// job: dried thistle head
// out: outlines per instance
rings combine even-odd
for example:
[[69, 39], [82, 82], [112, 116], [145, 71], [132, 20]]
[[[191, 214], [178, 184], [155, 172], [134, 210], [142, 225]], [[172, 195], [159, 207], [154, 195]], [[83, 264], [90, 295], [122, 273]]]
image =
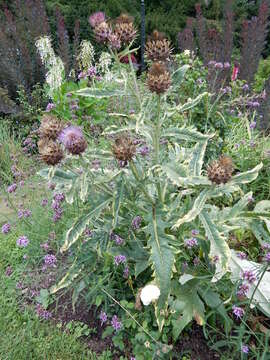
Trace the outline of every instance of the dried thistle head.
[[233, 164], [232, 159], [226, 156], [222, 156], [218, 159], [220, 160], [215, 160], [208, 166], [207, 171], [208, 177], [210, 181], [217, 184], [226, 183], [231, 179], [234, 168]]
[[101, 43], [105, 43], [108, 39], [108, 38], [112, 31], [110, 27], [106, 21], [104, 21], [100, 23], [94, 28], [94, 32], [95, 36], [97, 42]]
[[153, 63], [148, 73], [147, 78], [147, 84], [150, 90], [150, 91], [154, 92], [158, 94], [162, 94], [168, 90], [171, 84], [171, 80], [170, 75], [164, 64], [158, 62], [154, 62], [156, 63]]
[[57, 165], [64, 158], [64, 154], [62, 149], [59, 143], [53, 141], [53, 140], [42, 138], [38, 143], [39, 153], [42, 160], [48, 165]]
[[115, 21], [115, 29], [114, 31], [122, 43], [127, 44], [134, 40], [136, 37], [137, 31], [134, 25], [133, 21], [134, 21], [133, 17], [130, 16], [126, 14], [121, 14]]
[[112, 151], [116, 159], [119, 161], [127, 163], [129, 161], [135, 156], [136, 152], [136, 147], [131, 139], [127, 136], [121, 136], [123, 137], [118, 137], [112, 147]]
[[107, 42], [108, 40], [108, 45], [114, 50], [119, 50], [121, 47], [121, 41], [118, 35], [119, 34], [117, 34], [113, 32], [114, 33], [109, 34], [108, 37]]
[[39, 133], [41, 138], [44, 137], [46, 138], [55, 140], [57, 138], [63, 127], [63, 123], [56, 117], [52, 115], [46, 114], [44, 115], [43, 115], [39, 129]]
[[145, 47], [146, 56], [149, 60], [154, 61], [163, 61], [167, 60], [170, 56], [172, 50], [170, 41], [166, 38], [164, 34], [159, 32], [155, 30], [150, 37], [149, 37]]

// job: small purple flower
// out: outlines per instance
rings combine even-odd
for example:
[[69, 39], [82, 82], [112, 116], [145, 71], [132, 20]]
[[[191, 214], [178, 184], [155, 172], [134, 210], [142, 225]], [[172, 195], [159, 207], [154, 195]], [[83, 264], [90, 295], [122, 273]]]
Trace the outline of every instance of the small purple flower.
[[20, 219], [24, 217], [24, 211], [23, 210], [19, 210], [18, 213], [18, 218]]
[[198, 245], [197, 239], [195, 238], [192, 238], [184, 240], [184, 244], [188, 249], [192, 249], [194, 247]]
[[127, 265], [124, 269], [123, 274], [123, 276], [126, 280], [128, 278], [129, 274], [129, 269]]
[[114, 241], [116, 245], [120, 246], [123, 245], [124, 241], [124, 239], [120, 237], [120, 236], [116, 234], [112, 234], [111, 237]]
[[232, 308], [233, 309], [233, 313], [237, 318], [241, 318], [244, 314], [245, 313], [243, 309], [240, 307], [238, 307], [234, 305]]
[[250, 144], [249, 144], [251, 148], [253, 148], [257, 145], [256, 144], [254, 140], [250, 140]]
[[255, 129], [256, 125], [256, 121], [252, 121], [250, 124], [250, 129], [253, 129], [251, 130]]
[[65, 200], [65, 196], [64, 193], [59, 193], [55, 194], [53, 198], [54, 198], [55, 201], [59, 202], [63, 202]]
[[235, 149], [239, 149], [240, 148], [240, 144], [237, 143], [234, 145]]
[[18, 244], [16, 245], [20, 247], [24, 247], [28, 246], [29, 242], [29, 240], [26, 236], [22, 236], [20, 237], [19, 237], [16, 243]]
[[134, 230], [136, 230], [140, 228], [142, 220], [140, 216], [136, 216], [132, 221], [132, 226]]
[[255, 282], [257, 278], [255, 273], [251, 270], [247, 270], [243, 272], [242, 277], [243, 279], [247, 281], [251, 284]]
[[87, 74], [89, 75], [87, 76], [94, 77], [95, 76], [97, 72], [96, 67], [92, 66], [88, 69]]
[[84, 235], [88, 237], [92, 237], [93, 233], [91, 229], [90, 228], [86, 228], [84, 232]]
[[244, 84], [242, 87], [243, 92], [244, 91], [248, 91], [249, 89], [249, 85], [248, 84]]
[[10, 232], [11, 228], [11, 227], [10, 223], [5, 223], [2, 227], [2, 233], [4, 234], [8, 234]]
[[269, 250], [270, 248], [270, 244], [266, 243], [265, 243], [261, 245], [261, 248], [264, 250]]
[[114, 315], [112, 318], [111, 324], [115, 331], [119, 331], [122, 327], [122, 324], [118, 319], [117, 315]]
[[106, 313], [102, 311], [101, 310], [100, 316], [101, 317], [99, 317], [101, 322], [101, 326], [107, 322], [108, 318]]
[[251, 196], [249, 196], [248, 199], [248, 203], [250, 203], [254, 202], [254, 198]]
[[130, 360], [136, 360], [136, 358], [132, 356], [131, 356]]
[[56, 211], [57, 210], [61, 208], [61, 206], [60, 202], [56, 201], [53, 201], [51, 205], [51, 208]]
[[192, 236], [196, 236], [199, 235], [199, 231], [195, 229], [193, 229], [192, 231], [191, 229], [191, 234]]
[[78, 75], [78, 79], [85, 79], [87, 76], [88, 75], [84, 72], [80, 72]]
[[219, 260], [219, 256], [218, 255], [214, 255], [212, 259], [212, 262], [215, 264], [217, 264]]
[[270, 252], [266, 253], [266, 254], [264, 258], [265, 261], [269, 263], [270, 263]]
[[70, 92], [66, 94], [66, 97], [72, 97], [72, 93]]
[[41, 207], [42, 206], [44, 207], [48, 205], [48, 199], [42, 199], [41, 203]]
[[76, 110], [75, 111], [79, 109], [79, 105], [76, 103], [74, 103], [70, 105], [70, 109], [72, 110]]
[[46, 242], [42, 244], [40, 244], [40, 247], [46, 251], [50, 250], [49, 249], [49, 244]]
[[117, 266], [126, 262], [126, 256], [124, 255], [119, 254], [121, 255], [116, 255], [114, 258], [114, 264]]
[[57, 209], [54, 214], [53, 217], [53, 222], [55, 222], [59, 221], [62, 217], [62, 213], [63, 213], [62, 209]]
[[16, 285], [16, 289], [22, 289], [24, 285], [23, 284], [20, 280]]
[[51, 110], [55, 108], [55, 104], [51, 103], [48, 103], [46, 108], [46, 112], [50, 112]]
[[7, 192], [10, 193], [15, 192], [17, 188], [17, 184], [15, 183], [11, 185], [7, 188]]
[[143, 156], [147, 156], [150, 152], [150, 148], [149, 147], [145, 145], [146, 146], [143, 146], [139, 148], [137, 149], [139, 150], [137, 150], [139, 154]]
[[52, 267], [56, 267], [57, 259], [53, 254], [48, 254], [44, 256], [44, 262], [46, 266]]
[[13, 270], [11, 266], [8, 266], [6, 269], [5, 274], [7, 277], [11, 276], [11, 275], [13, 272]]
[[195, 257], [193, 261], [194, 266], [198, 266], [200, 263], [200, 259], [197, 257]]
[[216, 65], [216, 61], [212, 60], [211, 59], [208, 63], [208, 66], [215, 66]]
[[51, 312], [50, 312], [46, 310], [39, 304], [37, 304], [36, 308], [36, 312], [37, 316], [43, 319], [47, 320], [52, 317], [52, 316]]
[[241, 350], [244, 354], [248, 354], [249, 352], [249, 347], [246, 345], [242, 345]]
[[242, 260], [247, 259], [247, 254], [244, 252], [238, 252], [237, 255], [237, 257], [241, 259]]
[[237, 294], [240, 297], [247, 296], [247, 294], [250, 288], [248, 284], [247, 284], [244, 283], [240, 285], [238, 289]]
[[24, 211], [23, 209], [23, 214], [24, 218], [27, 218], [31, 216], [32, 214], [31, 210], [27, 209], [25, 209]]

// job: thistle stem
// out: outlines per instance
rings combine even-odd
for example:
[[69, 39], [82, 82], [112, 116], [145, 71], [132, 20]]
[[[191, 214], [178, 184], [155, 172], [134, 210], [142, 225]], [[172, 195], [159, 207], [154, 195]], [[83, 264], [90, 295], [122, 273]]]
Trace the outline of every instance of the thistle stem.
[[[154, 164], [157, 165], [159, 164], [159, 154], [160, 134], [160, 128], [161, 126], [160, 121], [161, 103], [161, 99], [160, 95], [158, 95], [157, 108], [157, 119], [156, 124], [154, 130], [153, 140], [154, 146]], [[157, 183], [156, 185], [159, 198], [162, 203], [162, 195], [161, 186], [159, 181], [160, 180], [156, 178]]]
[[136, 78], [136, 76], [133, 65], [131, 58], [131, 54], [129, 53], [128, 52], [128, 57], [130, 68], [131, 68], [131, 72], [134, 84], [135, 91], [139, 107], [141, 108], [141, 99], [139, 90]]
[[140, 187], [142, 191], [146, 197], [151, 203], [153, 205], [155, 204], [153, 200], [147, 191], [142, 183], [142, 182], [138, 173], [136, 166], [132, 160], [129, 162], [130, 168], [135, 178], [140, 185]]

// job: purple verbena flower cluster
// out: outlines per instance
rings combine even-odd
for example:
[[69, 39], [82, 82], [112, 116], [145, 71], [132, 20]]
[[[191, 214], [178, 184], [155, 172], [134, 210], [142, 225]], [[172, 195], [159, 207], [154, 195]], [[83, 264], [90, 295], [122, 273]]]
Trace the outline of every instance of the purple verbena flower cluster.
[[124, 244], [124, 239], [119, 236], [120, 235], [114, 234], [113, 231], [110, 235], [110, 239], [114, 241], [116, 245], [120, 246]]
[[101, 311], [100, 316], [101, 317], [99, 317], [101, 322], [101, 326], [102, 326], [106, 323], [108, 319], [107, 314], [103, 311]]
[[121, 330], [122, 326], [122, 324], [118, 319], [117, 315], [115, 315], [112, 317], [111, 324], [112, 326], [116, 332], [120, 330]]
[[61, 208], [61, 204], [65, 199], [65, 195], [62, 193], [58, 193], [54, 195], [52, 204], [51, 206], [54, 211], [53, 217], [53, 221], [56, 222], [60, 220], [62, 216], [63, 212], [63, 209]]
[[188, 249], [192, 249], [194, 247], [198, 245], [197, 239], [193, 237], [192, 238], [184, 240], [184, 244]]
[[247, 254], [246, 253], [241, 251], [242, 252], [238, 252], [237, 255], [237, 257], [241, 259], [242, 260], [247, 259]]
[[39, 304], [37, 304], [36, 307], [36, 313], [38, 317], [46, 320], [50, 319], [52, 316], [51, 312], [50, 312], [46, 310]]
[[141, 225], [142, 219], [140, 216], [135, 216], [135, 217], [132, 221], [132, 228], [135, 230], [139, 229]]
[[29, 242], [29, 240], [26, 236], [22, 236], [18, 238], [16, 244], [17, 242], [17, 246], [21, 247], [25, 247], [28, 246]]
[[56, 255], [50, 254], [48, 254], [44, 256], [44, 263], [46, 267], [56, 267], [57, 259], [55, 256]]
[[17, 184], [15, 183], [13, 184], [9, 186], [8, 185], [7, 191], [8, 193], [12, 193], [16, 191], [17, 187]]
[[239, 318], [243, 317], [244, 313], [245, 313], [243, 309], [242, 308], [235, 305], [231, 308], [233, 309], [233, 313], [236, 317], [236, 318], [240, 319]]
[[23, 218], [27, 218], [31, 216], [32, 214], [31, 210], [27, 209], [20, 209], [18, 212], [18, 217], [19, 219]]
[[116, 255], [114, 258], [114, 264], [117, 266], [121, 265], [119, 264], [124, 264], [126, 261], [126, 257], [127, 256], [123, 255], [119, 254], [121, 255]]
[[11, 228], [11, 227], [10, 223], [5, 223], [2, 227], [1, 231], [2, 231], [3, 234], [8, 234], [10, 232]]

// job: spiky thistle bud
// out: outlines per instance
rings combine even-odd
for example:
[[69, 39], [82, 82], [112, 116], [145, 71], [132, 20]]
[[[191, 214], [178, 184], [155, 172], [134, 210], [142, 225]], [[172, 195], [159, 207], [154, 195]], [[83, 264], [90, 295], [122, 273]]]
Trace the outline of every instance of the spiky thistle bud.
[[39, 129], [39, 133], [41, 138], [46, 138], [54, 140], [57, 138], [63, 127], [63, 123], [56, 117], [52, 115], [46, 114], [44, 115], [43, 115]]
[[97, 42], [101, 43], [105, 43], [108, 39], [108, 38], [111, 33], [111, 29], [107, 22], [105, 21], [104, 21], [100, 23], [94, 28], [94, 32], [95, 36]]
[[168, 90], [171, 84], [171, 80], [170, 75], [166, 68], [164, 64], [156, 62], [157, 63], [153, 63], [148, 73], [147, 78], [147, 84], [150, 90], [150, 91], [154, 92], [158, 94], [162, 94]]
[[219, 159], [214, 161], [208, 166], [207, 171], [208, 177], [210, 181], [217, 184], [226, 183], [231, 179], [234, 168], [233, 164], [232, 159], [226, 156], [221, 156]]
[[135, 156], [136, 152], [136, 147], [133, 142], [128, 136], [123, 136], [125, 137], [120, 137], [115, 140], [115, 142], [112, 147], [112, 150], [115, 157], [118, 161], [122, 161], [126, 163], [131, 160]]
[[86, 150], [87, 146], [87, 143], [80, 128], [75, 126], [69, 126], [62, 130], [62, 131], [59, 135], [59, 139], [60, 141], [65, 147], [68, 152], [73, 155], [78, 155], [82, 153]]
[[39, 153], [41, 158], [46, 164], [51, 165], [55, 165], [59, 163], [64, 157], [64, 154], [62, 149], [59, 143], [57, 143], [52, 140], [43, 138], [38, 143]]
[[113, 33], [112, 33], [108, 35], [108, 45], [114, 50], [119, 50], [121, 47], [121, 41], [118, 35], [119, 34]]
[[127, 44], [129, 43], [136, 38], [136, 34], [137, 32], [134, 26], [133, 19], [132, 17], [126, 14], [122, 14], [116, 19], [115, 24], [115, 33], [118, 37], [122, 43]]
[[166, 38], [164, 34], [159, 32], [155, 30], [151, 36], [149, 38], [146, 44], [145, 49], [147, 59], [154, 61], [163, 61], [167, 60], [170, 56], [172, 50], [170, 41]]

